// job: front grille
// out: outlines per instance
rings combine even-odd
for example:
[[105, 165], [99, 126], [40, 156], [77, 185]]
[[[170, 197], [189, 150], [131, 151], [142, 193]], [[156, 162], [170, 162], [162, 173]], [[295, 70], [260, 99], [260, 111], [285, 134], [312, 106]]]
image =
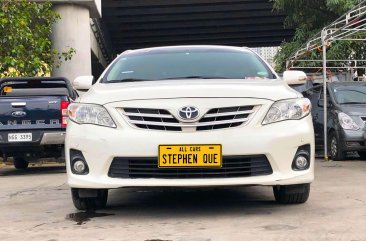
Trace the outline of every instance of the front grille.
[[179, 121], [166, 110], [162, 109], [135, 108], [124, 108], [124, 113], [135, 126], [144, 129], [162, 130], [169, 131], [181, 131], [182, 129], [176, 124], [179, 124]]
[[241, 125], [247, 122], [254, 111], [255, 106], [242, 106], [218, 108], [210, 109], [199, 121], [191, 123], [183, 123], [173, 116], [169, 111], [162, 109], [136, 108], [123, 108], [123, 114], [128, 117], [130, 123], [139, 128], [146, 129], [170, 131], [183, 131], [187, 129], [199, 131], [208, 130], [220, 129], [234, 127]]
[[178, 179], [195, 178], [218, 178], [243, 177], [269, 175], [273, 173], [272, 169], [265, 155], [257, 155], [253, 156], [229, 156], [223, 157], [223, 164], [221, 168], [158, 168], [158, 162], [157, 158], [134, 158], [118, 157], [114, 158], [110, 167], [108, 174], [109, 177], [116, 178], [161, 178], [165, 179], [174, 178]]
[[211, 124], [197, 127], [197, 131], [203, 130], [207, 130], [220, 129], [234, 127], [238, 126], [248, 121], [249, 117], [254, 111], [254, 106], [237, 106], [239, 107], [234, 107], [216, 108], [209, 111], [200, 119], [199, 123], [207, 123]]

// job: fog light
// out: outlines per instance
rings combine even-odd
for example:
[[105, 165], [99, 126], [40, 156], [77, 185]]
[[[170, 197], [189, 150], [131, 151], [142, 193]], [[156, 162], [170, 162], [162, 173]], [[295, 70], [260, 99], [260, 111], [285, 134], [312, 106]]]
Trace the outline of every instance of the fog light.
[[300, 155], [296, 157], [295, 163], [295, 167], [300, 170], [302, 170], [307, 169], [308, 165], [308, 161], [307, 157], [303, 156], [304, 155]]
[[89, 168], [86, 160], [83, 155], [81, 151], [73, 149], [70, 149], [70, 164], [72, 173], [78, 175], [87, 175], [89, 172]]
[[77, 174], [81, 174], [85, 172], [86, 168], [85, 162], [83, 160], [79, 159], [78, 159], [74, 161], [73, 168], [74, 170]]
[[295, 171], [301, 171], [309, 169], [310, 165], [311, 155], [310, 145], [308, 143], [307, 145], [299, 146], [296, 153], [295, 152], [294, 158], [292, 162], [292, 169]]

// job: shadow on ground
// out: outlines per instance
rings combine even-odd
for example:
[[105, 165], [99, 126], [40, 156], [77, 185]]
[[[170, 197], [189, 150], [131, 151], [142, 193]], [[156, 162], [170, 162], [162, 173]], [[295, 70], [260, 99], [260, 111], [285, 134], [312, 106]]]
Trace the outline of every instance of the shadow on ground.
[[110, 190], [107, 208], [95, 211], [91, 210], [87, 212], [77, 212], [68, 214], [67, 219], [74, 221], [80, 225], [84, 224], [94, 218], [107, 216], [108, 219], [124, 220], [149, 219], [153, 220], [158, 219], [186, 218], [191, 219], [200, 219], [204, 218], [213, 219], [224, 216], [233, 217], [237, 216], [239, 217], [253, 215], [271, 215], [275, 212], [279, 211], [284, 205], [277, 204], [274, 200], [271, 187], [264, 187], [251, 187], [223, 188], [170, 188], [138, 189], [140, 188]]

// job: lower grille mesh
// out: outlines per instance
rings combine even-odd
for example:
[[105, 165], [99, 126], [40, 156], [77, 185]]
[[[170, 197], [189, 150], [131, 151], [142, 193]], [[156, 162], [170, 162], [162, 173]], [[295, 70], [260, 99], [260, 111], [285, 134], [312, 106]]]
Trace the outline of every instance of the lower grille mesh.
[[223, 164], [222, 168], [158, 168], [158, 163], [157, 158], [132, 158], [118, 157], [114, 158], [109, 170], [108, 176], [114, 178], [175, 178], [179, 179], [190, 178], [214, 178], [237, 177], [245, 177], [254, 176], [269, 175], [273, 173], [272, 169], [265, 155], [257, 155], [255, 156], [229, 156], [223, 157]]

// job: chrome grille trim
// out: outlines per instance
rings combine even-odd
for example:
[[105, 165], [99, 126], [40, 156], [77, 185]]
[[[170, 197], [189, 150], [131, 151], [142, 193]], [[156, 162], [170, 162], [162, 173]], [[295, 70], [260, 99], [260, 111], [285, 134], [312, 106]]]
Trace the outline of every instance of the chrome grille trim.
[[248, 111], [242, 111], [221, 113], [209, 114], [204, 115], [204, 117], [214, 117], [229, 116], [233, 115], [248, 114], [254, 113], [254, 111], [252, 110]]
[[239, 126], [248, 122], [251, 116], [255, 111], [255, 106], [251, 105], [246, 106], [241, 106], [227, 107], [215, 108], [208, 111], [199, 121], [199, 123], [206, 123], [209, 125], [198, 126], [197, 131], [211, 130], [218, 129], [224, 129]]
[[221, 129], [225, 129], [239, 126], [248, 122], [257, 109], [255, 105], [248, 105], [244, 106], [238, 106], [226, 107], [212, 108], [206, 111], [206, 112], [198, 121], [189, 123], [179, 120], [167, 110], [163, 109], [143, 108], [132, 108], [130, 107], [118, 108], [121, 113], [127, 118], [129, 123], [140, 129], [146, 129], [166, 131], [199, 131]]
[[[209, 126], [213, 125], [213, 123], [212, 122], [192, 123], [176, 123], [160, 122], [142, 121], [138, 121], [130, 120], [130, 122], [134, 124], [145, 125], [167, 126], [172, 127], [196, 127]], [[214, 126], [215, 125], [227, 124], [236, 123], [245, 122], [249, 119], [248, 118], [245, 118], [241, 119], [232, 120], [222, 121], [218, 121], [214, 122]]]
[[128, 118], [130, 123], [135, 125], [138, 128], [142, 129], [146, 129], [166, 131], [182, 131], [181, 127], [168, 125], [167, 124], [173, 123], [178, 124], [179, 122], [169, 111], [162, 109], [140, 108], [120, 108], [121, 113]]
[[171, 115], [163, 114], [153, 114], [137, 113], [126, 113], [125, 111], [125, 115], [129, 116], [144, 117], [160, 118], [169, 118], [173, 119], [175, 118]]

